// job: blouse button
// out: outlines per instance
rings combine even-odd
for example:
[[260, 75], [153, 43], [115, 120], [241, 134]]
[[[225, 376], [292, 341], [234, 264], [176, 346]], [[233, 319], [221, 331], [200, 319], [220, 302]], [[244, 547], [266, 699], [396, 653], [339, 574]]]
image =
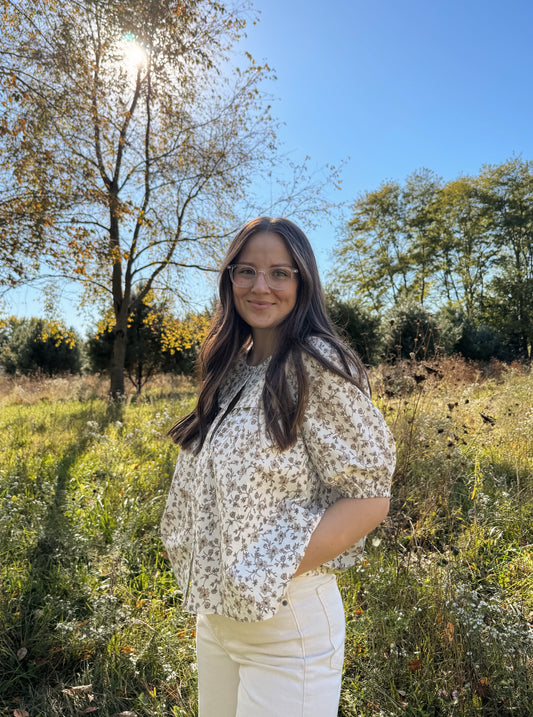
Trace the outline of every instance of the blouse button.
[[283, 606], [287, 606], [288, 605], [288, 601], [286, 600], [282, 600], [282, 604]]

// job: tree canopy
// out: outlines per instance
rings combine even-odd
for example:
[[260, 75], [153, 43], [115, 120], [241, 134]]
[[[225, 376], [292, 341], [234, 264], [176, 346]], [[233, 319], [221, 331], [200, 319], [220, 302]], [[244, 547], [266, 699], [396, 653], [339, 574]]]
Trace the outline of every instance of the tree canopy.
[[518, 157], [501, 164], [484, 166], [478, 176], [464, 177], [445, 182], [429, 170], [421, 170], [408, 177], [405, 183], [386, 182], [376, 190], [366, 192], [354, 202], [351, 217], [336, 248], [337, 263], [334, 285], [343, 295], [356, 296], [358, 301], [378, 311], [412, 300], [430, 308], [457, 307], [470, 327], [492, 327], [506, 340], [513, 356], [530, 357], [533, 343], [533, 164]]

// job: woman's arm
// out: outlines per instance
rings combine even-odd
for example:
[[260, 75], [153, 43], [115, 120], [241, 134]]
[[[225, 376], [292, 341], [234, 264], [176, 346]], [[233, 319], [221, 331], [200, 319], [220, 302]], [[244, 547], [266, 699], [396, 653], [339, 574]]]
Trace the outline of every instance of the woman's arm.
[[326, 510], [312, 535], [303, 558], [296, 572], [295, 577], [320, 566], [342, 553], [368, 534], [383, 521], [389, 511], [389, 497], [373, 497], [371, 498], [341, 498]]

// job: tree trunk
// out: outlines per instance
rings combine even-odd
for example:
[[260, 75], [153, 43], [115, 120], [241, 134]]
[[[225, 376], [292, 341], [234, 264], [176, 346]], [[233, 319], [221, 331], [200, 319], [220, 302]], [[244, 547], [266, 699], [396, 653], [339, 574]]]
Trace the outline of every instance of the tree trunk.
[[116, 322], [113, 333], [114, 338], [113, 343], [113, 349], [110, 374], [110, 393], [113, 399], [118, 398], [124, 395], [125, 391], [124, 373], [126, 353], [127, 331], [127, 325], [128, 317], [121, 312]]
[[125, 394], [125, 382], [124, 377], [128, 323], [129, 295], [128, 287], [122, 288], [122, 261], [120, 253], [119, 226], [119, 214], [116, 187], [113, 183], [109, 188], [110, 192], [109, 199], [110, 225], [109, 231], [110, 239], [110, 247], [114, 256], [112, 274], [112, 290], [115, 318], [115, 325], [113, 331], [113, 350], [111, 362], [110, 389], [110, 394], [113, 399], [119, 398]]
[[143, 384], [143, 365], [142, 361], [138, 361], [137, 372], [137, 380], [136, 391], [139, 396], [141, 393], [142, 388]]

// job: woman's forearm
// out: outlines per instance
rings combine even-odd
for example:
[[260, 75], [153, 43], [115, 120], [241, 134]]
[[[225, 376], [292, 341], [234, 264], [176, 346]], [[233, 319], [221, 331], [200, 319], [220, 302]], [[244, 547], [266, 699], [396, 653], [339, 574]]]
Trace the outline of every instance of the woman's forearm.
[[295, 574], [297, 576], [322, 565], [345, 551], [373, 530], [387, 515], [389, 508], [389, 499], [384, 497], [358, 499], [346, 498], [340, 499], [326, 510], [311, 537], [303, 558]]

